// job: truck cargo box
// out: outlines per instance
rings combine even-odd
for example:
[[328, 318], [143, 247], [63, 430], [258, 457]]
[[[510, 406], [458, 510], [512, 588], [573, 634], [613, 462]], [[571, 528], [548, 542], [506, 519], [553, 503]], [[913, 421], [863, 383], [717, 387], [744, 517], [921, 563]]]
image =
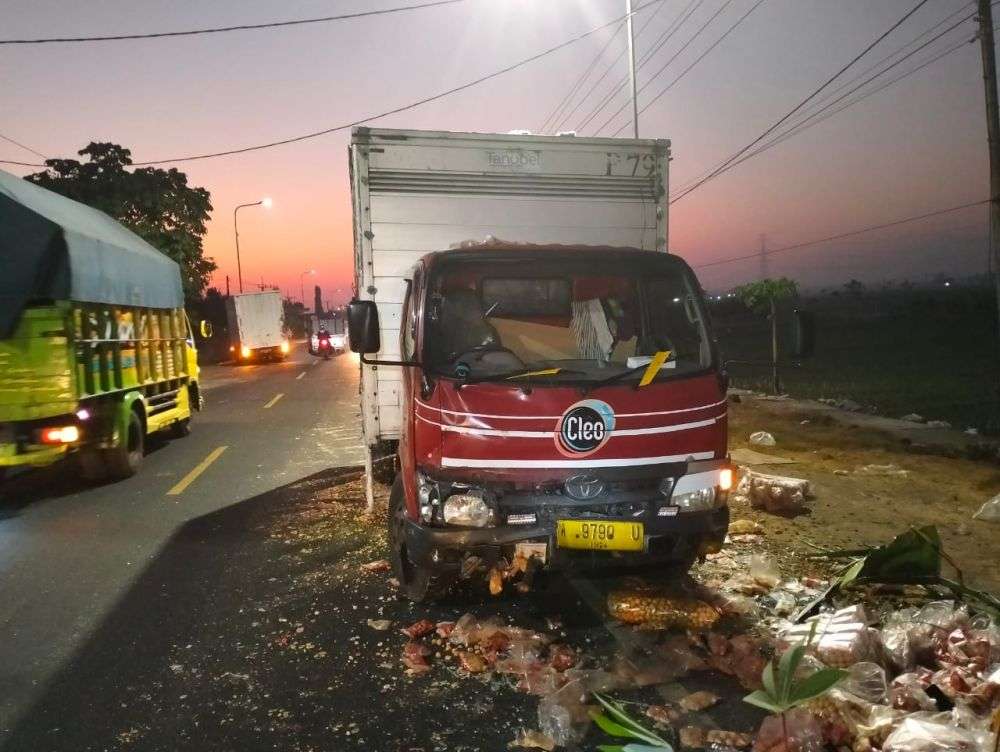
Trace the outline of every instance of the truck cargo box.
[[[664, 252], [668, 249], [667, 194], [670, 141], [466, 133], [360, 128], [353, 129], [350, 153], [357, 297], [377, 301], [382, 329], [380, 359], [399, 359], [399, 323], [406, 282], [414, 263], [425, 254], [492, 237], [505, 241], [551, 245], [617, 246]], [[362, 366], [362, 406], [364, 435], [367, 446], [400, 438], [400, 368]]]

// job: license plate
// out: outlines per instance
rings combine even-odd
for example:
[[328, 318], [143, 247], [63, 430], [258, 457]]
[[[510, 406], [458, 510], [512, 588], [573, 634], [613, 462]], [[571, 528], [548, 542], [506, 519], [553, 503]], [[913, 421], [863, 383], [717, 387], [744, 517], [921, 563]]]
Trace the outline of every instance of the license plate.
[[643, 551], [644, 528], [642, 523], [630, 522], [604, 522], [585, 520], [559, 520], [557, 524], [557, 546], [565, 548], [620, 551]]

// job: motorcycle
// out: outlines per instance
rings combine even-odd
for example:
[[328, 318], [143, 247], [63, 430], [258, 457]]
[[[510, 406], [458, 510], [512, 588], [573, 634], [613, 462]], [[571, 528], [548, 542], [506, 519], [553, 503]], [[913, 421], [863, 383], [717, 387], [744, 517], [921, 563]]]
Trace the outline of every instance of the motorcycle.
[[329, 338], [322, 337], [318, 339], [317, 348], [318, 354], [322, 355], [325, 360], [329, 360], [333, 350], [332, 344]]

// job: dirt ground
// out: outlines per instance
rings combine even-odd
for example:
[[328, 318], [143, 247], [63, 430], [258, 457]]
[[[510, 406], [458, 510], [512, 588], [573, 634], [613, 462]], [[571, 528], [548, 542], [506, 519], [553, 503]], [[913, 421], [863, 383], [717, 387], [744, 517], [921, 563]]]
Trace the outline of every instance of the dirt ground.
[[[822, 567], [803, 558], [818, 548], [848, 548], [885, 543], [910, 526], [937, 525], [946, 551], [962, 569], [968, 584], [1000, 594], [1000, 524], [971, 519], [983, 503], [1000, 491], [1000, 467], [992, 463], [919, 454], [904, 442], [889, 435], [830, 418], [787, 411], [778, 414], [748, 400], [729, 405], [730, 449], [745, 448], [794, 460], [795, 464], [754, 466], [760, 472], [804, 478], [811, 482], [814, 496], [807, 504], [807, 512], [791, 519], [734, 505], [732, 519], [748, 518], [759, 522], [766, 530], [762, 546], [790, 573], [802, 574]], [[863, 474], [857, 471], [867, 465], [893, 465], [908, 472], [904, 475]], [[769, 431], [776, 439], [775, 447], [749, 446], [749, 435], [757, 430]]]

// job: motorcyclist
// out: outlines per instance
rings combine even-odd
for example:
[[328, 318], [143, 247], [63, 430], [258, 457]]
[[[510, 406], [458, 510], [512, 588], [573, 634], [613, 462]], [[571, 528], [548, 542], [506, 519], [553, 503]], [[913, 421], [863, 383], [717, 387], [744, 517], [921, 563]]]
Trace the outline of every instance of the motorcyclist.
[[328, 357], [332, 347], [330, 339], [330, 334], [324, 326], [320, 326], [317, 336], [318, 346], [318, 350], [324, 354], [324, 357]]

